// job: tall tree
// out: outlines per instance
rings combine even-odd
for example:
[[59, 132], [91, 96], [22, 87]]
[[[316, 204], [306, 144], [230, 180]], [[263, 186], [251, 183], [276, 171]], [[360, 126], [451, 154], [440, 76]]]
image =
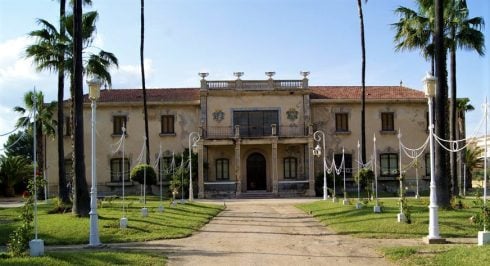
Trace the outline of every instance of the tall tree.
[[147, 99], [145, 83], [144, 57], [144, 0], [141, 0], [141, 7], [140, 11], [141, 19], [141, 27], [140, 50], [140, 63], [141, 67], [142, 87], [143, 97], [144, 111], [145, 133], [146, 156], [146, 163], [150, 165], [150, 156], [149, 135], [148, 122]]
[[[363, 163], [366, 163], [366, 134], [365, 130], [366, 126], [365, 121], [365, 83], [366, 61], [365, 39], [364, 28], [364, 20], [363, 15], [362, 4], [361, 0], [357, 0], [360, 23], [361, 44], [362, 56], [361, 63], [362, 67], [361, 74], [362, 78], [361, 79], [362, 86], [361, 107], [361, 155]], [[364, 1], [367, 3], [367, 0]]]
[[[469, 98], [461, 98], [457, 100], [457, 112], [458, 132], [457, 137], [460, 139], [466, 139], [465, 116], [466, 112], [471, 111], [475, 109], [469, 102], [470, 102]], [[463, 149], [461, 152], [461, 156], [460, 161], [467, 165], [466, 150], [468, 149]], [[466, 184], [466, 188], [470, 188], [472, 181], [471, 175], [466, 175], [466, 182], [462, 182]], [[465, 174], [464, 171], [464, 167], [461, 167], [460, 174], [461, 178], [464, 178]], [[459, 184], [462, 185], [464, 184]]]
[[31, 130], [27, 129], [9, 135], [7, 140], [4, 145], [5, 155], [9, 157], [10, 156], [23, 156], [31, 162], [32, 162], [33, 158], [33, 136]]
[[[71, 79], [70, 90], [73, 101], [75, 97], [74, 80], [74, 32], [74, 15], [67, 15], [63, 22], [67, 33], [63, 38], [54, 26], [45, 20], [39, 19], [38, 22], [41, 26], [40, 30], [32, 31], [29, 35], [36, 38], [36, 42], [32, 45], [28, 46], [26, 50], [26, 55], [33, 58], [38, 70], [64, 71]], [[97, 12], [93, 11], [82, 14], [82, 29], [81, 31], [82, 43], [81, 47], [84, 66], [83, 73], [88, 76], [97, 76], [111, 86], [111, 76], [109, 70], [110, 67], [118, 65], [118, 60], [113, 54], [99, 49], [98, 53], [89, 52], [94, 49], [91, 45], [95, 37], [95, 23], [98, 16]], [[71, 128], [76, 129], [74, 113], [75, 104], [72, 104], [71, 113], [72, 124]], [[84, 163], [74, 158], [75, 179], [77, 177], [77, 172], [83, 169], [75, 166], [78, 164]], [[60, 51], [64, 51], [64, 69], [60, 68], [59, 60], [60, 56]], [[85, 180], [85, 171], [83, 173], [79, 173]], [[77, 147], [73, 146], [74, 154], [75, 155]], [[65, 155], [58, 155], [61, 159]], [[73, 142], [76, 137], [72, 136]], [[72, 130], [73, 135], [76, 130]], [[83, 97], [83, 91], [79, 91], [81, 92]], [[84, 148], [82, 146], [77, 148]]]
[[[44, 153], [45, 145], [44, 136], [54, 136], [55, 132], [56, 122], [53, 118], [54, 110], [56, 106], [56, 102], [46, 103], [44, 101], [44, 94], [40, 91], [28, 91], [24, 96], [23, 102], [24, 106], [18, 106], [14, 107], [14, 111], [22, 115], [16, 122], [17, 127], [32, 131], [34, 122], [36, 123], [36, 131], [32, 134], [36, 134], [37, 142], [36, 152], [37, 154], [37, 164], [39, 172], [43, 173], [45, 168]], [[35, 120], [31, 123], [29, 115], [35, 115]], [[36, 104], [34, 104], [34, 100], [36, 100]]]
[[[435, 110], [435, 134], [443, 139], [447, 139], [447, 122], [446, 118], [448, 93], [447, 86], [447, 75], [446, 54], [447, 54], [444, 42], [444, 0], [435, 0], [434, 8], [435, 12], [434, 39], [435, 76], [437, 79], [436, 83]], [[446, 208], [450, 206], [450, 191], [447, 167], [447, 153], [441, 145], [435, 145], [435, 181], [437, 197], [437, 204], [441, 207]]]
[[[451, 84], [450, 111], [450, 140], [456, 140], [457, 126], [457, 97], [456, 52], [458, 48], [476, 51], [482, 57], [485, 49], [484, 40], [484, 34], [480, 31], [484, 24], [484, 20], [480, 17], [469, 18], [469, 11], [465, 0], [451, 0], [447, 2], [445, 16], [446, 14], [446, 24], [449, 31], [448, 44], [450, 55], [450, 80]], [[450, 166], [452, 181], [452, 195], [459, 195], [458, 189], [457, 158], [456, 153], [450, 153]]]

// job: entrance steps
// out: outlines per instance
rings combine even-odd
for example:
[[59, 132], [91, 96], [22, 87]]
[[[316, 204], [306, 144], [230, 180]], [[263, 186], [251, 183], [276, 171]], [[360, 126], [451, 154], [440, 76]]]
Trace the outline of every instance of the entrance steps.
[[244, 192], [237, 196], [237, 198], [244, 199], [266, 199], [273, 198], [273, 196], [272, 192], [268, 192], [264, 190], [251, 190], [253, 191], [248, 191]]

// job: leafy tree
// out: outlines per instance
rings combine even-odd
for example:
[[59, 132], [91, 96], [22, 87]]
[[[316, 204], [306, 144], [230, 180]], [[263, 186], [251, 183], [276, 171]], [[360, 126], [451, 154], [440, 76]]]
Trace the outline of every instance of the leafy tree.
[[14, 186], [18, 183], [22, 182], [32, 174], [32, 167], [29, 161], [25, 157], [21, 156], [0, 156], [0, 181], [1, 179], [5, 190], [4, 192], [5, 196], [10, 197], [15, 196]]
[[26, 130], [16, 132], [10, 135], [4, 145], [5, 151], [5, 155], [9, 157], [10, 156], [16, 156], [18, 155], [23, 156], [31, 162], [33, 158], [33, 136], [30, 130], [26, 129]]
[[480, 147], [473, 145], [471, 145], [471, 143], [465, 151], [466, 172], [467, 180], [471, 183], [475, 169], [479, 168], [483, 168], [483, 160], [482, 155], [484, 154], [484, 150]]
[[137, 182], [141, 184], [145, 184], [145, 176], [146, 174], [146, 184], [149, 185], [155, 185], [157, 180], [156, 173], [154, 169], [151, 165], [145, 164], [138, 164], [131, 170], [130, 175], [130, 179], [135, 182]]
[[374, 173], [371, 169], [368, 169], [364, 168], [359, 171], [353, 176], [356, 183], [359, 183], [362, 188], [367, 192], [368, 198], [370, 197], [369, 195], [373, 192], [372, 190], [372, 186], [375, 178]]

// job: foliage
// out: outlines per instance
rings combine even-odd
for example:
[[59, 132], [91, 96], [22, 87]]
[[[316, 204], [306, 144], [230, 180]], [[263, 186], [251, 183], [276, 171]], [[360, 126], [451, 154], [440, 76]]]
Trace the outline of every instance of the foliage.
[[409, 202], [406, 197], [406, 192], [404, 188], [402, 186], [401, 196], [400, 200], [401, 210], [404, 215], [406, 219], [405, 221], [407, 224], [411, 224], [412, 223], [411, 216], [411, 208], [409, 204]]
[[[323, 190], [324, 182], [323, 180], [324, 176], [322, 171], [315, 176], [315, 195], [318, 196], [322, 196], [323, 194]], [[327, 186], [329, 189], [330, 193], [332, 193], [333, 183], [333, 175], [328, 173], [326, 173], [326, 176]]]
[[145, 184], [145, 176], [146, 178], [146, 185], [152, 185], [156, 184], [156, 173], [154, 169], [151, 165], [145, 164], [138, 164], [131, 170], [130, 175], [130, 179], [141, 184]]
[[32, 234], [32, 230], [33, 226], [31, 224], [34, 218], [33, 214], [34, 192], [37, 189], [43, 186], [43, 182], [36, 183], [37, 187], [36, 189], [34, 186], [34, 183], [31, 179], [29, 182], [28, 189], [29, 193], [24, 193], [26, 201], [21, 209], [21, 214], [20, 216], [21, 224], [10, 234], [7, 246], [7, 250], [11, 256], [15, 257], [24, 256], [29, 247], [29, 241]]
[[14, 189], [14, 185], [23, 181], [32, 173], [32, 167], [29, 162], [25, 157], [21, 156], [8, 156], [6, 157], [2, 155], [0, 158], [0, 179], [5, 188], [5, 196], [11, 197], [15, 195]]
[[7, 140], [4, 145], [5, 151], [5, 156], [14, 156], [19, 155], [23, 156], [31, 162], [33, 158], [33, 138], [32, 131], [28, 130], [23, 130], [9, 135]]
[[53, 209], [49, 210], [48, 213], [51, 214], [60, 213], [71, 212], [71, 207], [72, 207], [70, 203], [65, 203], [61, 198], [57, 197], [53, 199]]
[[374, 180], [374, 172], [370, 169], [363, 168], [354, 175], [353, 177], [356, 183], [360, 183], [360, 185], [367, 193], [368, 191], [368, 198], [372, 191], [372, 187]]
[[473, 222], [478, 226], [479, 230], [483, 230], [484, 228], [489, 229], [490, 227], [490, 208], [488, 205], [488, 201], [486, 205], [484, 204], [484, 200], [481, 196], [481, 192], [482, 188], [478, 188], [477, 191], [476, 196], [473, 202], [474, 206], [477, 208], [477, 212], [475, 214], [472, 218]]

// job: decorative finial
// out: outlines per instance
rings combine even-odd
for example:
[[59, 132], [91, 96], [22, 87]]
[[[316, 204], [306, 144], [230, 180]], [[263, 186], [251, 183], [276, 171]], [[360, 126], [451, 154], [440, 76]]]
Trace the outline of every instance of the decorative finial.
[[269, 72], [265, 72], [265, 75], [269, 77], [269, 79], [273, 79], [272, 78], [276, 73], [272, 71], [267, 71]]
[[309, 71], [300, 71], [300, 75], [301, 75], [306, 79], [310, 73]]
[[237, 77], [237, 78], [239, 81], [240, 77], [244, 75], [244, 72], [233, 72], [233, 75]]
[[203, 80], [210, 74], [208, 72], [199, 72], [198, 74]]

